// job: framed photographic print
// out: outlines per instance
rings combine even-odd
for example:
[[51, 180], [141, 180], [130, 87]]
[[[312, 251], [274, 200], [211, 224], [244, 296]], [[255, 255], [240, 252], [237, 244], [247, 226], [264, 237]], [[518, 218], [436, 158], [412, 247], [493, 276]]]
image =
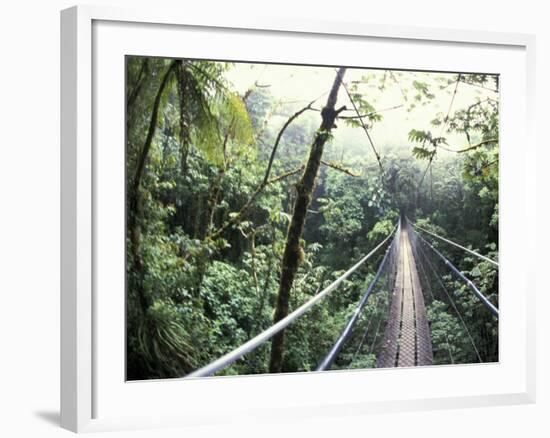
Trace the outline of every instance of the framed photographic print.
[[214, 18], [171, 13], [76, 6], [62, 12], [62, 426], [75, 431], [216, 423], [277, 415], [297, 417], [530, 402], [534, 400], [534, 324], [532, 268], [522, 255], [534, 245], [513, 232], [519, 225], [534, 222], [534, 175], [526, 170], [534, 148], [530, 123], [533, 107], [533, 36], [351, 24]]

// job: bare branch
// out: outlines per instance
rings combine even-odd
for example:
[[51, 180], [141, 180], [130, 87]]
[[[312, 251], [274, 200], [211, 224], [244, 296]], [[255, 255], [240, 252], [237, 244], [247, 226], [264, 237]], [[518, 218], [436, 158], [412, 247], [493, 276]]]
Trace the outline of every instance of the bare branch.
[[374, 145], [368, 130], [363, 120], [360, 115], [359, 111], [345, 83], [342, 81], [342, 85], [347, 94], [349, 99], [352, 104], [359, 119], [361, 125], [367, 136], [372, 149], [378, 162], [381, 171], [383, 174], [383, 167], [381, 162], [381, 158], [376, 149]]
[[475, 174], [478, 176], [482, 174], [483, 170], [493, 165], [498, 163], [499, 161], [498, 157], [494, 160], [484, 164], [481, 168], [476, 171]]
[[267, 185], [277, 182], [285, 178], [293, 175], [299, 173], [304, 167], [303, 165], [300, 167], [292, 170], [276, 177], [260, 185], [256, 189], [247, 201], [235, 215], [227, 221], [219, 228], [208, 236], [209, 238], [214, 239], [224, 232], [226, 230], [232, 226], [239, 224], [243, 216], [253, 204], [257, 197]]
[[298, 111], [289, 118], [285, 123], [279, 132], [276, 139], [274, 146], [272, 150], [267, 168], [263, 180], [262, 185], [265, 185], [268, 181], [274, 159], [281, 139], [285, 131], [290, 124], [298, 117], [306, 111], [311, 109], [312, 106], [315, 101], [312, 101], [306, 106]]
[[496, 89], [472, 82], [466, 81], [465, 79], [461, 79], [460, 83], [461, 82], [468, 85], [475, 87], [481, 88], [492, 92], [496, 93], [500, 92]]
[[267, 185], [272, 184], [288, 177], [294, 175], [298, 173], [304, 169], [304, 165], [303, 165], [299, 167], [291, 170], [273, 178], [269, 180], [266, 184]]
[[471, 151], [476, 149], [487, 144], [496, 143], [498, 142], [498, 139], [488, 139], [480, 142], [474, 145], [461, 149], [453, 149], [449, 148], [439, 145], [440, 148], [446, 151], [456, 153], [463, 153]]
[[426, 175], [432, 164], [435, 154], [431, 156], [427, 165], [424, 171], [417, 188], [417, 192], [419, 191], [421, 187]]
[[361, 175], [347, 168], [340, 163], [330, 162], [328, 162], [321, 160], [321, 164], [331, 168], [338, 171], [342, 172], [348, 175], [353, 177], [357, 177]]
[[406, 94], [403, 89], [400, 82], [399, 81], [391, 70], [386, 70], [389, 71], [390, 76], [395, 83], [396, 83], [399, 88], [403, 98], [406, 103], [408, 100]]
[[247, 211], [254, 202], [257, 197], [267, 185], [277, 181], [298, 172], [300, 169], [292, 171], [287, 175], [282, 175], [270, 181], [269, 178], [276, 153], [281, 139], [285, 131], [294, 120], [306, 111], [309, 110], [315, 101], [312, 101], [305, 107], [293, 114], [285, 123], [279, 132], [272, 150], [267, 168], [263, 180], [240, 210], [238, 213], [219, 228], [207, 237], [215, 238], [232, 226], [239, 223], [243, 214]]
[[386, 108], [368, 113], [367, 114], [351, 116], [341, 116], [338, 118], [343, 119], [357, 119], [368, 118], [374, 115], [378, 114], [382, 112], [398, 109], [403, 107], [405, 105], [402, 104], [387, 108]]
[[443, 121], [442, 127], [441, 130], [440, 137], [442, 136], [445, 130], [452, 108], [456, 95], [458, 88], [458, 86], [461, 81], [461, 79], [462, 75], [459, 73], [457, 78], [456, 83], [452, 97], [449, 106], [447, 113]]

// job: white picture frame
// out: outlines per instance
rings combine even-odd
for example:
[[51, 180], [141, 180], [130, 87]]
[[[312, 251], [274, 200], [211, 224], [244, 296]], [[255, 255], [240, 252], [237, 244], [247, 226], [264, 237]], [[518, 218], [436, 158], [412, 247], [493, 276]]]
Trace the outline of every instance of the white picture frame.
[[[529, 264], [513, 257], [513, 250], [533, 250], [535, 241], [514, 242], [512, 231], [515, 224], [522, 221], [535, 226], [535, 174], [527, 171], [528, 160], [534, 160], [535, 143], [532, 124], [534, 107], [534, 59], [535, 41], [532, 35], [377, 25], [361, 23], [313, 22], [303, 20], [247, 17], [229, 19], [212, 14], [200, 16], [181, 11], [139, 10], [105, 7], [79, 6], [62, 11], [61, 16], [61, 426], [76, 432], [216, 423], [284, 415], [294, 418], [376, 412], [530, 403], [535, 400], [534, 274]], [[456, 380], [454, 389], [437, 389], [437, 383], [424, 396], [411, 380], [411, 370], [379, 370], [375, 378], [381, 382], [378, 389], [372, 374], [360, 372], [318, 374], [204, 379], [188, 381], [184, 393], [180, 381], [126, 383], [120, 380], [120, 362], [106, 362], [108, 347], [103, 331], [107, 328], [123, 338], [120, 327], [125, 316], [119, 312], [104, 313], [104, 299], [98, 300], [98, 287], [112, 280], [114, 295], [124, 293], [116, 279], [100, 267], [105, 246], [101, 236], [111, 219], [118, 224], [109, 233], [120, 234], [120, 217], [116, 211], [105, 216], [105, 208], [97, 208], [108, 196], [104, 190], [105, 178], [113, 178], [118, 161], [106, 161], [105, 154], [97, 154], [97, 142], [102, 140], [102, 122], [105, 90], [97, 85], [108, 72], [94, 62], [120, 58], [121, 53], [137, 54], [125, 44], [140, 44], [140, 36], [147, 29], [149, 42], [143, 53], [162, 56], [179, 55], [160, 43], [164, 34], [181, 30], [200, 33], [215, 38], [226, 35], [236, 39], [292, 39], [314, 47], [318, 39], [349, 45], [381, 43], [399, 48], [406, 59], [403, 45], [426, 52], [441, 51], [439, 60], [432, 61], [432, 68], [440, 63], [445, 71], [455, 64], [445, 58], [444, 52], [455, 48], [467, 58], [469, 52], [480, 50], [495, 54], [495, 65], [510, 69], [511, 82], [502, 98], [502, 131], [501, 196], [507, 201], [501, 209], [502, 276], [501, 287], [517, 290], [517, 303], [502, 297], [502, 362], [482, 368], [464, 366], [455, 371], [448, 367], [415, 369], [414, 382]], [[121, 397], [157, 400], [161, 397], [179, 398], [181, 403], [170, 411], [161, 403], [148, 403], [142, 412], [119, 409]], [[410, 392], [392, 390], [382, 397], [383, 389], [389, 379], [410, 384]], [[474, 370], [491, 381], [474, 392], [468, 382]], [[272, 406], [245, 400], [252, 395], [261, 397], [261, 391], [272, 391]], [[290, 63], [297, 62], [302, 55], [297, 47], [294, 52], [281, 42]], [[506, 142], [522, 138], [524, 157], [520, 157]], [[506, 165], [523, 160], [512, 182]], [[120, 119], [123, 106], [110, 102], [115, 122]], [[352, 394], [348, 389], [367, 384], [370, 393]], [[185, 398], [201, 391], [205, 396], [196, 398], [192, 406], [185, 405]], [[284, 402], [285, 391], [298, 388], [292, 403]], [[272, 45], [265, 61], [283, 56]], [[516, 125], [511, 129], [508, 108], [513, 102]], [[232, 399], [235, 406], [226, 411], [222, 406], [237, 392], [244, 394]], [[397, 67], [416, 62], [411, 58], [387, 67]], [[252, 61], [254, 46], [252, 42], [244, 58]], [[109, 76], [115, 86], [121, 87], [120, 76]], [[208, 49], [211, 53], [224, 53], [225, 47]], [[111, 379], [118, 379], [119, 389], [111, 389]], [[125, 150], [122, 143], [113, 148], [116, 153]], [[120, 202], [115, 189], [110, 202]], [[517, 199], [525, 208], [511, 207]], [[234, 59], [237, 54], [227, 53], [224, 59]], [[218, 402], [210, 402], [206, 397], [215, 395]]]

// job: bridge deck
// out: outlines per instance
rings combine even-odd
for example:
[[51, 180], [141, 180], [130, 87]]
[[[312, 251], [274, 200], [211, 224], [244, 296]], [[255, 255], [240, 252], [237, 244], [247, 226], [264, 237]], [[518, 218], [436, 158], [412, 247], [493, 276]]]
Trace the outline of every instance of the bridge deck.
[[407, 226], [403, 226], [401, 230], [399, 251], [398, 256], [396, 280], [390, 307], [390, 313], [384, 336], [380, 354], [377, 361], [377, 367], [406, 367], [432, 364], [433, 360], [430, 331], [427, 320], [423, 294], [409, 237], [409, 230]]

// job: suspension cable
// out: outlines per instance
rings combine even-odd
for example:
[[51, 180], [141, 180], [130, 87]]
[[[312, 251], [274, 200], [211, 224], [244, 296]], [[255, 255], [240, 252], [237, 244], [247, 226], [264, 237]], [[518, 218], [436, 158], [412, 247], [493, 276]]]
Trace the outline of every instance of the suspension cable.
[[420, 251], [422, 254], [424, 259], [435, 276], [437, 278], [438, 282], [448, 298], [454, 310], [462, 324], [471, 343], [473, 347], [479, 362], [483, 362], [481, 356], [473, 338], [459, 310], [447, 289], [441, 277], [437, 272], [435, 268], [429, 259], [424, 252], [421, 246]]
[[457, 243], [445, 238], [423, 228], [414, 223], [409, 221], [414, 227], [419, 229], [447, 243], [452, 245], [473, 255], [479, 258], [492, 264], [498, 268], [499, 267], [499, 263], [485, 256], [463, 246]]
[[207, 365], [184, 376], [185, 378], [200, 377], [205, 377], [216, 373], [228, 366], [243, 356], [256, 348], [292, 323], [298, 318], [308, 311], [318, 302], [328, 294], [334, 290], [345, 280], [377, 252], [390, 238], [396, 232], [397, 224], [386, 238], [381, 242], [370, 252], [327, 287], [282, 319], [250, 340]]
[[[394, 287], [395, 283], [395, 279], [393, 273], [395, 272], [396, 256], [396, 252], [395, 248], [399, 248], [399, 230], [394, 239], [396, 239], [390, 255], [390, 267], [385, 271], [386, 281], [386, 293], [390, 294]], [[348, 369], [350, 369], [356, 358], [362, 350], [367, 339], [373, 318], [369, 318], [367, 325], [358, 347], [352, 357]], [[368, 351], [369, 355], [373, 353], [374, 345], [377, 339], [382, 320], [382, 315], [379, 315], [376, 328], [375, 333]], [[380, 301], [380, 291], [376, 295], [376, 300], [374, 306], [375, 314], [378, 310], [378, 304]]]
[[[368, 347], [367, 354], [373, 354], [376, 341], [378, 337], [379, 332], [383, 318], [379, 316], [377, 323], [375, 332], [372, 341]], [[350, 366], [348, 366], [348, 369], [351, 369], [351, 366], [355, 360], [357, 356], [362, 350], [367, 339], [368, 332], [368, 328], [367, 328], [359, 346], [355, 352], [350, 362]]]
[[371, 282], [344, 329], [325, 358], [317, 368], [317, 371], [322, 371], [330, 369], [342, 347], [351, 334], [353, 328], [375, 285], [380, 277], [389, 255], [395, 241], [395, 237], [394, 239], [388, 248], [387, 248], [383, 259], [379, 266], [374, 278]]
[[[423, 263], [419, 263], [420, 268], [423, 274], [424, 278], [426, 282], [426, 288], [428, 291], [432, 302], [434, 300], [434, 296], [432, 288], [430, 283], [429, 278], [424, 267]], [[419, 256], [419, 252], [417, 250], [417, 241], [416, 236], [412, 233], [413, 239], [413, 243], [412, 247], [415, 258], [415, 259], [422, 260]], [[422, 255], [425, 256], [424, 252]]]
[[[366, 342], [372, 322], [374, 318], [369, 317], [367, 325], [358, 347], [357, 348], [350, 361], [348, 368], [349, 369], [362, 349], [365, 342]], [[373, 314], [379, 313], [378, 304], [380, 301], [380, 291], [375, 294], [376, 298], [373, 308]], [[378, 322], [374, 338], [374, 341], [378, 335], [379, 328], [382, 318], [380, 315], [378, 318]], [[386, 276], [390, 275], [389, 274], [388, 270], [386, 270]], [[373, 316], [372, 314], [368, 316]]]
[[[413, 233], [414, 244], [413, 242], [413, 251], [416, 253], [415, 258], [420, 261], [419, 265], [423, 274], [424, 278], [426, 282], [426, 285], [429, 291], [432, 302], [434, 301], [434, 296], [429, 277], [424, 267], [424, 264], [421, 262], [422, 258], [418, 257], [419, 253], [416, 249], [416, 237]], [[451, 349], [451, 345], [449, 341], [448, 335], [446, 330], [444, 330], [443, 333], [446, 343], [446, 348], [452, 365], [455, 363]], [[422, 247], [421, 249], [424, 260], [428, 261], [426, 254], [422, 251]]]
[[[366, 329], [365, 330], [358, 347], [353, 355], [351, 360], [350, 362], [350, 366], [355, 360], [357, 356], [362, 349], [364, 342], [366, 341], [373, 318], [369, 318]], [[373, 308], [375, 312], [378, 308], [378, 303], [380, 300], [380, 296], [377, 292], [376, 297], [376, 299]]]
[[491, 312], [495, 317], [499, 318], [499, 310], [484, 296], [470, 279], [469, 279], [444, 256], [432, 245], [428, 242], [417, 232], [417, 236], [431, 248], [434, 253], [440, 257], [453, 273], [460, 279], [465, 282], [468, 286], [481, 301]]

